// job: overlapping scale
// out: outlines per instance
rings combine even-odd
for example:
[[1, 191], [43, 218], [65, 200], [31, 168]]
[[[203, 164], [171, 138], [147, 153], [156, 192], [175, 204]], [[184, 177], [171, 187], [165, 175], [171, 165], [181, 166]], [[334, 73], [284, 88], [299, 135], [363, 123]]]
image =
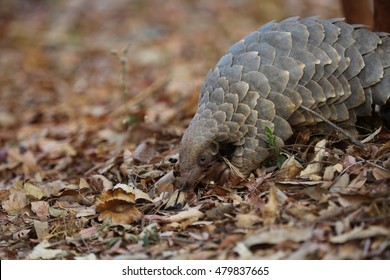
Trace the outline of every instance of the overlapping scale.
[[266, 129], [273, 131], [278, 145], [282, 145], [293, 133], [293, 127], [319, 124], [324, 122], [301, 107], [307, 107], [333, 122], [354, 126], [357, 116], [370, 116], [373, 104], [384, 105], [390, 100], [390, 34], [369, 32], [360, 25], [349, 25], [340, 18], [322, 21], [315, 17], [300, 19], [293, 17], [279, 23], [270, 22], [233, 45], [219, 61], [214, 69], [208, 73], [199, 100], [198, 111], [192, 122], [202, 121], [205, 125], [203, 136], [212, 138], [220, 143], [231, 143], [236, 146], [231, 161], [243, 174], [247, 174], [258, 166], [268, 155]]

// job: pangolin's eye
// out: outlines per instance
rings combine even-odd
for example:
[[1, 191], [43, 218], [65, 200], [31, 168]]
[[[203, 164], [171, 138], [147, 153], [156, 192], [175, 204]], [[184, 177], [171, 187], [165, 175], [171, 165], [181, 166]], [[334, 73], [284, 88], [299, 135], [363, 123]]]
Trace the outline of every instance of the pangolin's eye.
[[198, 160], [198, 165], [202, 167], [206, 167], [208, 165], [209, 157], [205, 154], [200, 154], [198, 157], [197, 162]]

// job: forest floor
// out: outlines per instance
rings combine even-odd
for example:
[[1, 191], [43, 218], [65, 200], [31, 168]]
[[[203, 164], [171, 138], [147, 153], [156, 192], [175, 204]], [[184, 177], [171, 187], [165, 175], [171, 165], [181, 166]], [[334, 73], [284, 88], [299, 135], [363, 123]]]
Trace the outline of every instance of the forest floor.
[[[291, 163], [280, 169], [273, 158], [246, 180], [220, 186], [210, 183], [183, 195], [175, 189], [173, 174], [178, 157], [178, 146], [184, 131], [196, 111], [199, 88], [207, 72], [233, 43], [270, 20], [279, 20], [291, 15], [285, 6], [288, 1], [164, 1], [160, 0], [140, 1], [51, 1], [36, 0], [32, 1], [3, 1], [0, 10], [0, 259], [390, 259], [390, 158], [390, 132], [384, 128], [375, 131], [380, 125], [370, 128], [366, 136], [372, 136], [361, 149], [347, 140], [339, 141], [334, 135], [312, 135], [311, 130], [300, 134], [280, 152], [290, 156]], [[323, 0], [324, 6], [317, 8], [325, 18], [342, 16], [339, 10]], [[301, 15], [312, 15], [307, 10]], [[176, 207], [179, 200], [183, 208]]]

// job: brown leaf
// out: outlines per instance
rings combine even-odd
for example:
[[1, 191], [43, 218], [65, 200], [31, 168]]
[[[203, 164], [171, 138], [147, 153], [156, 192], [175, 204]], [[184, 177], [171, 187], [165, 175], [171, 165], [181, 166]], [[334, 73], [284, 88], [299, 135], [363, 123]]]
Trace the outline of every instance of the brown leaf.
[[249, 213], [247, 214], [239, 214], [236, 216], [236, 220], [235, 224], [237, 228], [249, 228], [251, 227], [262, 220], [258, 214], [253, 213]]
[[340, 192], [347, 187], [350, 183], [350, 178], [349, 174], [345, 173], [339, 177], [330, 189], [329, 191], [332, 192]]
[[376, 226], [372, 225], [365, 229], [362, 227], [356, 227], [354, 228], [349, 232], [336, 236], [334, 236], [330, 238], [330, 242], [335, 243], [342, 243], [346, 242], [350, 240], [360, 239], [364, 239], [373, 237], [378, 236], [386, 236], [390, 239], [390, 229], [380, 226]]
[[42, 189], [39, 187], [30, 182], [26, 182], [24, 185], [25, 191], [26, 189], [26, 194], [31, 196], [39, 200], [40, 199], [44, 196]]
[[267, 230], [263, 230], [259, 231], [245, 239], [243, 243], [248, 247], [261, 244], [278, 244], [288, 240], [296, 242], [302, 242], [307, 240], [311, 238], [312, 234], [312, 227], [306, 227], [302, 228], [286, 226], [280, 226]]
[[38, 171], [39, 171], [39, 165], [38, 167], [37, 161], [34, 155], [31, 151], [27, 151], [22, 153], [19, 148], [11, 148], [8, 150], [7, 163], [7, 168], [12, 169], [20, 164], [22, 165], [23, 174], [28, 175], [32, 174]]
[[324, 172], [323, 179], [327, 181], [332, 181], [334, 178], [335, 172], [339, 172], [340, 173], [343, 169], [343, 168], [342, 164], [339, 163], [331, 166], [328, 166], [326, 167]]
[[112, 189], [113, 187], [113, 183], [104, 176], [102, 175], [93, 175], [91, 176], [92, 180], [91, 185], [98, 189], [100, 191], [107, 191]]
[[382, 180], [389, 179], [390, 177], [390, 171], [388, 170], [381, 169], [376, 167], [375, 166], [372, 170], [372, 174], [373, 174], [376, 180]]
[[192, 220], [197, 220], [201, 219], [204, 215], [204, 214], [195, 208], [189, 208], [188, 210], [180, 212], [177, 214], [172, 216], [164, 217], [163, 220], [169, 222], [180, 222], [191, 219]]
[[14, 115], [10, 114], [10, 113], [5, 111], [1, 111], [0, 114], [0, 127], [11, 127], [15, 125], [16, 123], [16, 119]]
[[319, 187], [308, 187], [306, 188], [301, 192], [307, 195], [311, 198], [318, 201], [322, 198], [323, 194], [327, 193], [328, 192], [324, 189]]
[[95, 226], [94, 226], [80, 230], [79, 234], [81, 238], [86, 239], [92, 238], [97, 232], [98, 232], [99, 228]]
[[295, 178], [295, 177], [303, 168], [301, 164], [295, 159], [294, 155], [287, 155], [287, 160], [283, 162], [280, 172], [279, 171], [276, 178], [287, 179]]
[[132, 154], [133, 158], [142, 163], [148, 163], [153, 157], [157, 155], [157, 153], [153, 145], [148, 142], [144, 142], [137, 146], [137, 147], [133, 152]]
[[219, 245], [219, 249], [222, 250], [226, 249], [227, 248], [233, 247], [234, 245], [235, 244], [243, 239], [243, 234], [233, 234], [229, 235], [223, 240], [222, 241]]
[[268, 173], [266, 174], [262, 174], [256, 178], [257, 179], [253, 182], [254, 181], [249, 181], [243, 184], [248, 188], [249, 191], [253, 191], [264, 183], [267, 179], [271, 178], [273, 174], [272, 173]]
[[157, 195], [159, 195], [164, 192], [173, 193], [174, 191], [174, 184], [176, 179], [173, 171], [170, 171], [162, 177], [154, 184], [154, 188], [156, 192]]
[[319, 213], [321, 218], [325, 220], [326, 219], [332, 218], [337, 216], [344, 212], [342, 207], [338, 207], [336, 204], [331, 201], [330, 200], [328, 206], [326, 209], [322, 209]]
[[35, 220], [34, 221], [34, 228], [37, 235], [38, 240], [41, 241], [45, 239], [49, 234], [49, 226], [47, 221], [43, 222], [42, 222]]
[[131, 194], [130, 193], [134, 195], [134, 200], [142, 199], [145, 200], [149, 201], [153, 201], [148, 194], [139, 189], [138, 190], [135, 186], [131, 186], [126, 184], [118, 184], [113, 187], [113, 190], [120, 189], [121, 189], [127, 193], [127, 194]]
[[47, 221], [48, 217], [50, 216], [49, 211], [49, 204], [45, 201], [37, 201], [35, 202], [31, 202], [31, 209], [38, 217], [40, 221]]
[[356, 163], [356, 158], [350, 155], [346, 155], [343, 160], [343, 165], [344, 169], [352, 165], [355, 165]]
[[239, 243], [238, 242], [234, 248], [234, 252], [238, 254], [241, 259], [251, 259], [253, 258], [253, 254], [252, 253], [245, 244], [244, 244], [240, 242]]
[[36, 184], [43, 192], [45, 197], [61, 196], [64, 192], [71, 190], [77, 190], [80, 188], [76, 185], [67, 183], [61, 180], [52, 181], [52, 182]]
[[67, 214], [67, 210], [54, 208], [55, 207], [49, 207], [49, 213], [51, 217], [65, 217]]
[[38, 145], [40, 149], [44, 152], [45, 152], [47, 157], [53, 159], [65, 156], [75, 156], [77, 153], [75, 149], [67, 142], [43, 138], [38, 140]]
[[27, 230], [23, 230], [13, 233], [12, 238], [16, 241], [28, 239], [29, 235], [29, 233], [32, 231], [29, 229]]
[[183, 207], [186, 203], [188, 201], [188, 197], [189, 193], [187, 192], [176, 190], [174, 193], [170, 194], [168, 192], [168, 200], [164, 208], [167, 209], [172, 209], [170, 208], [176, 209], [180, 206]]
[[205, 213], [208, 219], [215, 220], [219, 220], [227, 216], [226, 215], [226, 214], [230, 214], [234, 211], [234, 207], [232, 204], [228, 203], [226, 204], [221, 204], [209, 210]]
[[[324, 139], [323, 139], [316, 144], [314, 149], [315, 153], [315, 155], [312, 161], [314, 163], [310, 163], [305, 169], [300, 172], [299, 176], [302, 178], [313, 178], [313, 175], [318, 175], [318, 174], [322, 169], [322, 163], [323, 159], [325, 156], [326, 152], [325, 147], [328, 141]], [[322, 179], [319, 177], [314, 177], [315, 178], [314, 180]]]
[[2, 206], [3, 208], [8, 214], [13, 215], [20, 213], [21, 210], [29, 204], [29, 202], [25, 194], [20, 192], [15, 192], [17, 193], [11, 193], [8, 200], [2, 202]]
[[46, 249], [52, 245], [46, 240], [44, 240], [36, 246], [28, 256], [27, 258], [30, 259], [43, 259], [45, 260], [50, 259], [54, 259], [54, 258], [68, 255], [68, 254], [65, 250], [59, 249]]
[[352, 207], [356, 208], [361, 206], [362, 204], [370, 202], [371, 200], [373, 200], [366, 196], [356, 195], [339, 195], [338, 200], [341, 206], [346, 208], [347, 207]]
[[98, 218], [100, 222], [109, 217], [114, 224], [125, 224], [130, 223], [141, 217], [142, 213], [136, 208], [135, 203], [135, 195], [131, 193], [126, 193], [123, 189], [117, 188], [119, 189], [104, 191], [98, 199], [96, 203], [97, 207], [97, 211], [101, 213]]
[[279, 216], [279, 214], [280, 208], [277, 196], [277, 187], [273, 186], [270, 188], [268, 201], [265, 206], [262, 214], [264, 223], [265, 225], [269, 225], [274, 223], [275, 221]]

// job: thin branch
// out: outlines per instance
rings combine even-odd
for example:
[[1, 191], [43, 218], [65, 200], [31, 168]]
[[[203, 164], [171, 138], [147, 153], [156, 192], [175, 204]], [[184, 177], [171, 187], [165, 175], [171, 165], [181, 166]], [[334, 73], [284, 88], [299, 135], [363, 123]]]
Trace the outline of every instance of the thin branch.
[[333, 128], [338, 131], [349, 139], [356, 145], [360, 147], [364, 147], [364, 144], [358, 140], [356, 139], [346, 131], [340, 127], [330, 121], [323, 116], [312, 110], [302, 105], [299, 107], [307, 111], [313, 115], [319, 118], [327, 124]]

